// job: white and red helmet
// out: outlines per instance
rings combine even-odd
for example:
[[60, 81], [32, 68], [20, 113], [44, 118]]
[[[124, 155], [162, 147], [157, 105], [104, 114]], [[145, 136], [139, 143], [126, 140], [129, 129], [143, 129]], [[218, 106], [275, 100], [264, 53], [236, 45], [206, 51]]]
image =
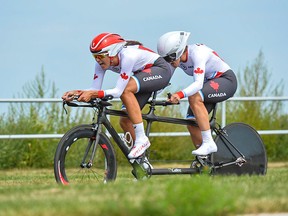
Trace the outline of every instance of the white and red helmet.
[[157, 45], [157, 50], [159, 55], [163, 57], [166, 61], [170, 62], [176, 60], [181, 57], [181, 56], [185, 50], [189, 36], [190, 36], [190, 32], [180, 31], [174, 31], [166, 33], [159, 38]]
[[118, 52], [120, 52], [123, 47], [126, 43], [126, 42], [120, 35], [112, 33], [101, 33], [93, 39], [90, 45], [90, 49], [91, 53], [95, 54], [108, 53], [109, 56], [116, 56]]

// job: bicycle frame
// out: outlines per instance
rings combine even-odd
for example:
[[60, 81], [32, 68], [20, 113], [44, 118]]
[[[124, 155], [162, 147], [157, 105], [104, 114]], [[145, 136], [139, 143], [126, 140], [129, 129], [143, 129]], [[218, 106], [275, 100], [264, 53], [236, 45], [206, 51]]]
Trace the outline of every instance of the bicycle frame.
[[[127, 113], [119, 110], [109, 109], [108, 106], [113, 105], [108, 102], [100, 100], [90, 104], [81, 107], [95, 107], [98, 111], [97, 121], [94, 123], [95, 133], [96, 138], [101, 131], [102, 125], [103, 125], [114, 140], [120, 149], [132, 166], [136, 173], [132, 173], [137, 177], [145, 175], [159, 175], [182, 174], [195, 174], [200, 172], [199, 167], [185, 168], [175, 168], [151, 169], [147, 171], [141, 170], [139, 172], [139, 161], [134, 159], [130, 160], [128, 157], [130, 150], [123, 140], [116, 131], [111, 124], [107, 116], [108, 115], [124, 117], [128, 117]], [[146, 134], [148, 137], [149, 135], [152, 124], [154, 121], [159, 122], [175, 124], [184, 125], [192, 125], [196, 127], [197, 123], [193, 121], [185, 119], [171, 117], [167, 117], [159, 116], [155, 115], [155, 106], [162, 106], [173, 105], [164, 101], [156, 101], [156, 92], [153, 93], [152, 99], [148, 103], [151, 105], [147, 114], [142, 114], [143, 119], [147, 121]], [[209, 169], [237, 164], [244, 163], [245, 161], [244, 156], [225, 136], [221, 136], [221, 139], [225, 139], [227, 143], [225, 144], [227, 148], [235, 158], [235, 160], [216, 165], [214, 166], [210, 161], [208, 157], [196, 156], [196, 160], [198, 164], [200, 164], [202, 168]], [[218, 129], [215, 122], [216, 117], [216, 106], [215, 106], [212, 113], [210, 120], [211, 129], [218, 135], [224, 134], [226, 132], [221, 129], [220, 124]], [[231, 150], [231, 148], [236, 150], [240, 157], [236, 157]], [[66, 102], [70, 106], [81, 106], [74, 103]]]
[[[164, 117], [156, 116], [154, 113], [154, 108], [152, 105], [152, 109], [150, 106], [150, 111], [146, 114], [141, 115], [143, 116], [143, 117], [147, 122], [146, 134], [149, 136], [151, 125], [153, 121], [161, 122], [177, 124], [184, 125], [195, 125], [195, 123], [185, 119], [174, 118], [168, 117]], [[118, 146], [129, 161], [128, 155], [129, 153], [129, 150], [110, 123], [106, 116], [107, 115], [104, 115], [102, 121], [102, 122], [105, 127], [117, 144]], [[199, 173], [199, 170], [194, 168], [170, 168], [168, 169], [151, 169], [149, 173], [147, 174], [152, 175], [158, 175], [179, 174], [194, 174]], [[121, 111], [106, 109], [104, 112], [107, 114], [117, 116], [127, 116], [127, 114], [122, 111]]]

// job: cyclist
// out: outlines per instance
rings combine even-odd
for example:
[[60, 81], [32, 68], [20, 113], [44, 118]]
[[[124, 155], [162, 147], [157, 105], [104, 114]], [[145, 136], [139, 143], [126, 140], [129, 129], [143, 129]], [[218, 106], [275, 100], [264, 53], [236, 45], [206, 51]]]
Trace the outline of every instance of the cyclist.
[[[130, 158], [136, 158], [142, 155], [150, 145], [149, 138], [145, 135], [141, 111], [147, 102], [152, 92], [162, 89], [167, 86], [172, 75], [171, 66], [158, 54], [145, 47], [138, 41], [125, 41], [119, 34], [111, 33], [101, 33], [93, 39], [90, 45], [90, 50], [96, 61], [93, 84], [91, 88], [87, 90], [77, 90], [65, 92], [61, 99], [72, 100], [75, 95], [78, 95], [78, 101], [88, 102], [93, 98], [102, 98], [107, 95], [112, 95], [115, 99], [120, 97], [125, 107], [123, 107], [128, 113], [129, 119], [124, 117], [120, 119], [120, 124], [123, 130], [131, 133], [133, 140], [135, 140], [134, 145], [128, 156]], [[118, 79], [114, 88], [105, 90], [101, 90], [104, 74], [108, 69], [119, 74]]]
[[173, 94], [168, 100], [173, 103], [178, 103], [180, 99], [188, 97], [189, 105], [187, 113], [187, 118], [196, 120], [199, 127], [187, 126], [196, 150], [192, 151], [192, 154], [197, 155], [207, 155], [217, 151], [217, 147], [212, 137], [209, 121], [208, 112], [209, 114], [217, 102], [224, 101], [233, 96], [237, 88], [237, 80], [235, 75], [228, 64], [221, 59], [215, 51], [203, 44], [197, 44], [187, 45], [187, 43], [190, 33], [183, 31], [173, 31], [164, 34], [159, 38], [157, 46], [158, 53], [175, 68], [179, 67], [188, 75], [194, 77], [194, 81], [187, 87]]

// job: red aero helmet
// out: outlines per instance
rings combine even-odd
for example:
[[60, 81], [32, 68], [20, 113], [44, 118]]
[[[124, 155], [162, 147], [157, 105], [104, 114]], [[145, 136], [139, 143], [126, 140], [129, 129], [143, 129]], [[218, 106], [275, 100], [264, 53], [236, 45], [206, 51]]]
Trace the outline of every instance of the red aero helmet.
[[112, 33], [104, 33], [100, 34], [93, 39], [91, 43], [90, 48], [91, 53], [97, 54], [98, 53], [103, 53], [108, 52], [108, 55], [111, 56], [115, 56], [123, 47], [126, 43], [126, 42], [120, 35]]

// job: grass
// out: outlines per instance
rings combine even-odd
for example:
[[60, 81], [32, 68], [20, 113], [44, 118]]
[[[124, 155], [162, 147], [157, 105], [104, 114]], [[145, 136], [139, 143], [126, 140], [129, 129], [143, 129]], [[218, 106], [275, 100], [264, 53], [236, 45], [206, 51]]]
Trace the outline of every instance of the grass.
[[29, 216], [67, 215], [72, 216], [81, 215], [99, 215], [104, 216], [121, 215], [126, 216], [171, 215], [175, 216], [194, 215], [231, 215], [251, 213], [272, 212], [288, 212], [288, 189], [287, 185], [288, 177], [288, 164], [283, 164], [279, 166], [269, 167], [268, 171], [266, 176], [208, 176], [204, 175], [198, 176], [153, 176], [150, 180], [134, 182], [129, 168], [120, 167], [118, 176], [115, 182], [107, 184], [95, 184], [91, 185], [75, 184], [67, 186], [56, 185], [52, 169], [26, 170], [10, 170], [0, 171], [0, 215], [10, 216], [14, 215]]

